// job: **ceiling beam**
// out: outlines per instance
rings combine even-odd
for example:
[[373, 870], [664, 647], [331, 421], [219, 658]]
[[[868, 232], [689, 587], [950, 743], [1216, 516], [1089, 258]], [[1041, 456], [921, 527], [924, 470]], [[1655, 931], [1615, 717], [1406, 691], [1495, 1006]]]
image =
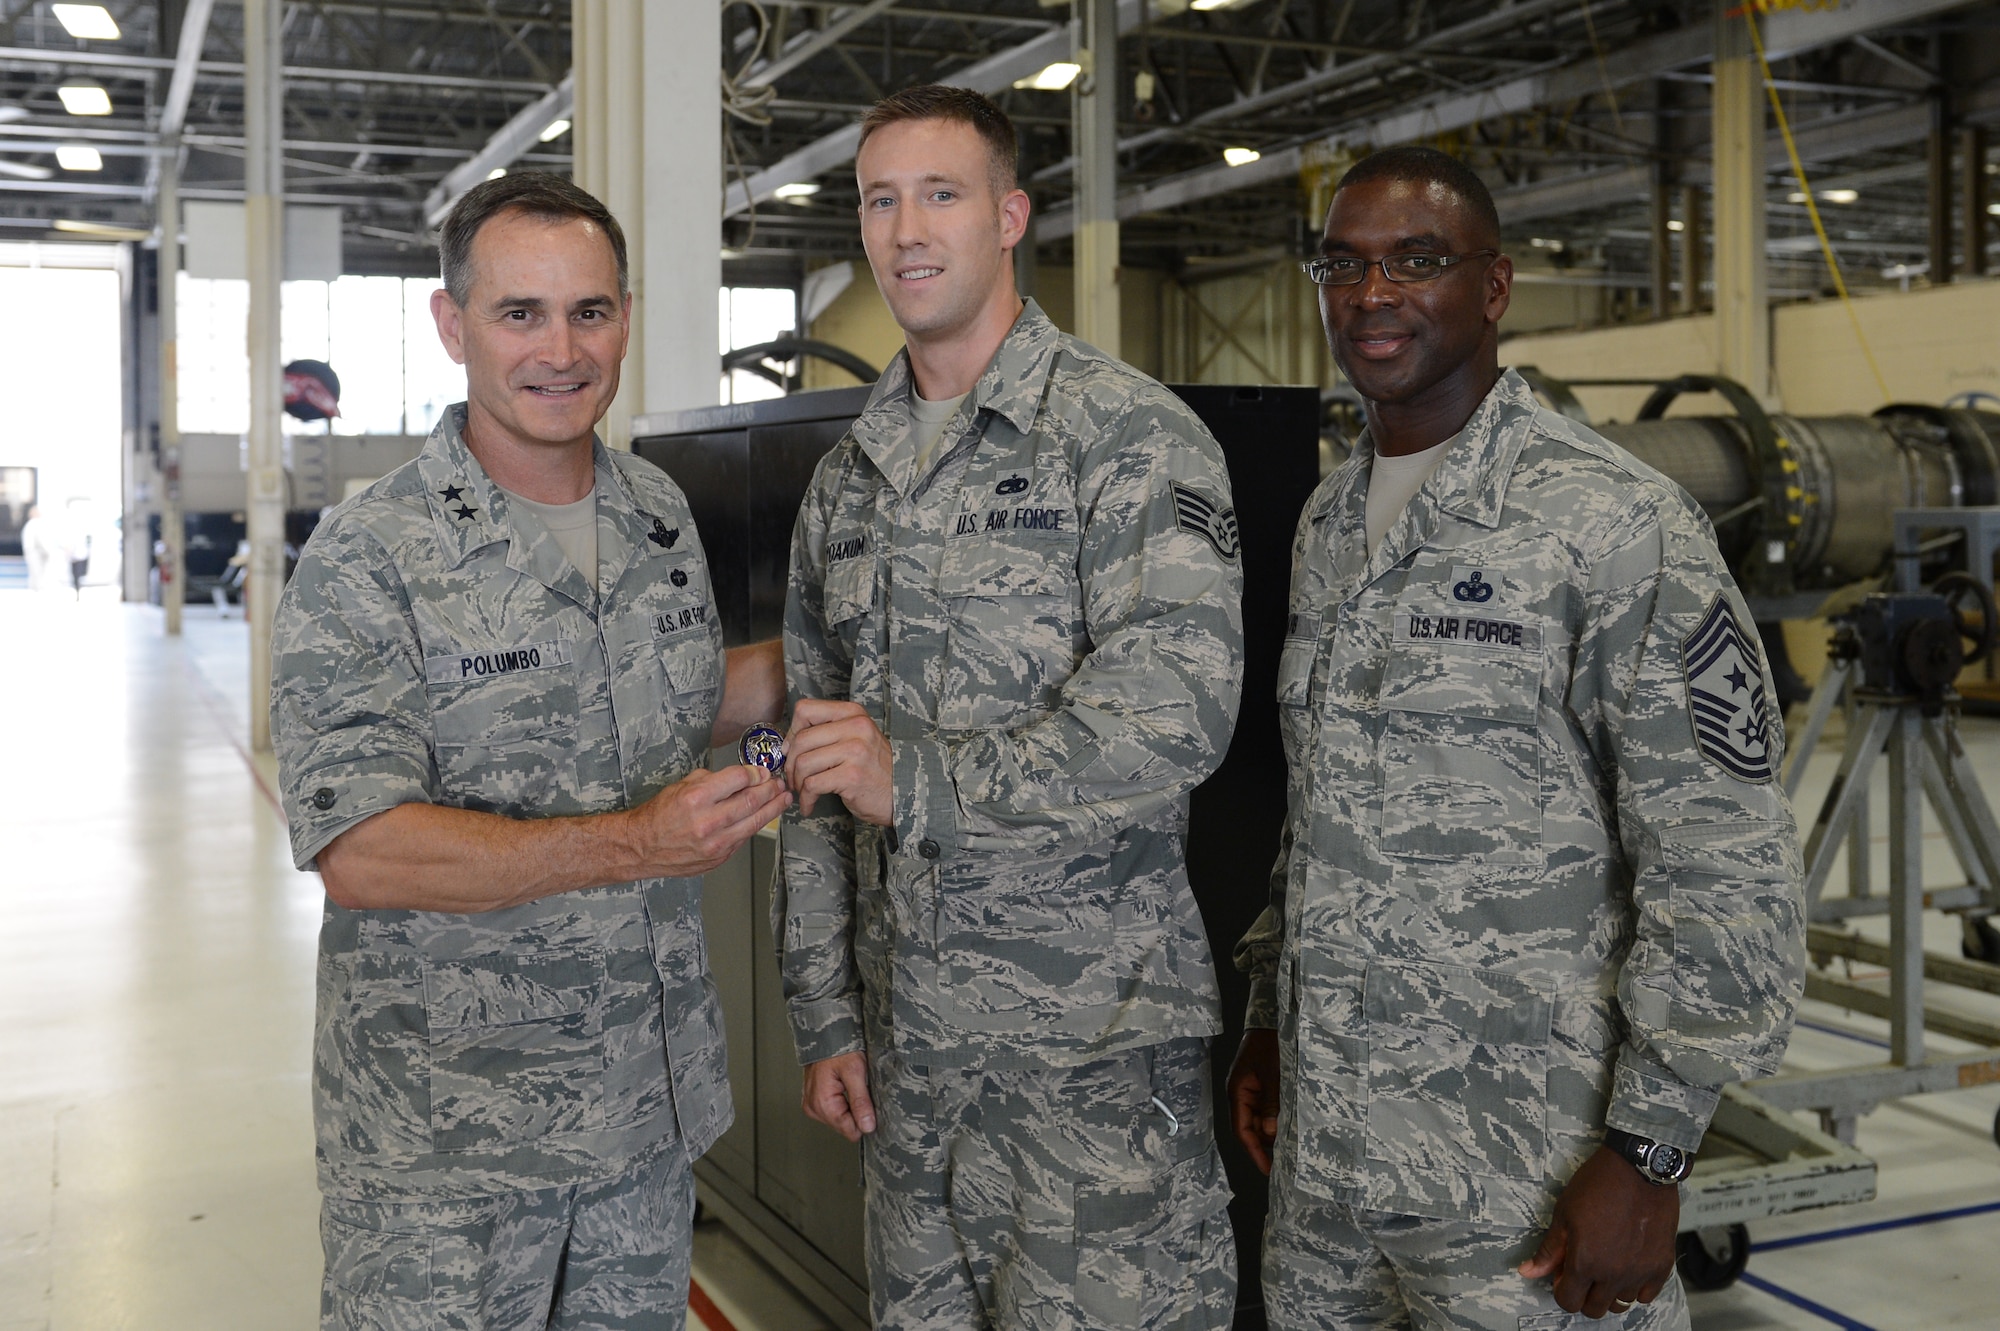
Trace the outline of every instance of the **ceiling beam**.
[[[1349, 122], [1316, 141], [1330, 152], [1362, 146], [1381, 147], [1468, 127], [1488, 119], [1573, 100], [1713, 58], [1713, 25], [1700, 24], [1633, 43], [1600, 63], [1593, 58], [1466, 93], [1440, 98], [1392, 116]], [[1773, 59], [1851, 38], [1884, 25], [1916, 22], [1966, 5], [1971, 0], [1851, 0], [1836, 10], [1784, 10], [1766, 17], [1763, 31], [1767, 51]], [[1306, 149], [1296, 146], [1273, 152], [1247, 167], [1206, 166], [1123, 196], [1119, 205], [1120, 219], [1178, 206], [1267, 181], [1302, 163]], [[1056, 239], [1073, 233], [1073, 219], [1066, 207], [1046, 212], [1037, 225], [1037, 239]], [[1268, 97], [1302, 86], [1295, 83], [1272, 91]], [[1785, 160], [1781, 140], [1774, 161]]]
[[513, 116], [468, 160], [452, 169], [424, 201], [423, 211], [428, 226], [439, 225], [459, 198], [497, 169], [504, 169], [530, 150], [552, 123], [572, 117], [574, 106], [574, 73], [565, 76], [553, 91]]
[[738, 81], [738, 87], [753, 89], [773, 84], [779, 78], [807, 62], [836, 43], [847, 34], [896, 4], [899, 0], [866, 0], [793, 45]]
[[[543, 81], [454, 75], [412, 71], [376, 70], [335, 67], [285, 66], [282, 74], [287, 81], [367, 83], [471, 90], [542, 93], [550, 87]], [[98, 68], [136, 73], [175, 71], [179, 63], [176, 58], [117, 52], [0, 46], [0, 64], [54, 65], [83, 68]], [[195, 73], [240, 80], [244, 70], [241, 62], [200, 61]]]
[[[787, 183], [809, 180], [852, 161], [859, 138], [859, 125], [847, 125], [790, 154], [743, 181], [732, 183], [725, 194], [724, 216], [734, 216], [773, 196], [777, 188]], [[1050, 63], [1072, 58], [1073, 41], [1067, 28], [1055, 28], [1038, 37], [939, 78], [939, 82], [990, 94], [1008, 89], [1017, 80], [1036, 73]], [[1142, 0], [1118, 0], [1118, 28], [1121, 35], [1139, 26]]]
[[160, 133], [169, 138], [179, 133], [184, 125], [202, 49], [204, 45], [214, 0], [190, 0], [185, 10], [172, 74], [161, 114]]

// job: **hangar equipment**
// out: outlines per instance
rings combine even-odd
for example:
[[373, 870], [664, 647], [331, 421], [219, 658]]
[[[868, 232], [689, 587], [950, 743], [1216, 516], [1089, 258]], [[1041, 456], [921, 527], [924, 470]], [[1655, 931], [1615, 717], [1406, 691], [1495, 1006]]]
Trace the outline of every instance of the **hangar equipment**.
[[[1895, 403], [1871, 415], [1801, 416], [1766, 412], [1743, 386], [1721, 376], [1685, 375], [1669, 379], [1554, 379], [1526, 366], [1522, 375], [1555, 408], [1578, 419], [1680, 484], [1704, 508], [1759, 623], [1815, 615], [1829, 592], [1885, 572], [1894, 540], [1893, 513], [1899, 509], [1986, 506], [2000, 502], [2000, 413]], [[1652, 387], [1635, 421], [1592, 424], [1572, 391], [1576, 387]], [[1698, 393], [1717, 393], [1732, 409], [1729, 415], [1665, 415], [1678, 397]]]

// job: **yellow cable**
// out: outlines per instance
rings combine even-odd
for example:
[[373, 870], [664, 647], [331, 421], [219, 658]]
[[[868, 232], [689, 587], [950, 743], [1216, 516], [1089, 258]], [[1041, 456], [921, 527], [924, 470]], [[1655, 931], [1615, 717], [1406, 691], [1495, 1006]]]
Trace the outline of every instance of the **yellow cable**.
[[1804, 198], [1813, 227], [1840, 299], [1846, 310], [1860, 346], [1885, 402], [1893, 400], [1886, 379], [1866, 337], [1846, 286], [1838, 260], [1831, 246], [1818, 209], [1813, 191], [1807, 178], [1776, 88], [1756, 20], [1757, 5], [1745, 5], [1742, 11], [1762, 73], [1766, 92], [1776, 117], [1794, 174]]

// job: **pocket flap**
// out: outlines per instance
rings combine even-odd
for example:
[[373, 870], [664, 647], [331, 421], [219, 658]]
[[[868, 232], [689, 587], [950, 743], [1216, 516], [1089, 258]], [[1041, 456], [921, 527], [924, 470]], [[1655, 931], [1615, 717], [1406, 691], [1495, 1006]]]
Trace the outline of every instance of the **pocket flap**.
[[1548, 994], [1527, 980], [1506, 973], [1425, 963], [1375, 963], [1370, 965], [1363, 986], [1364, 1015], [1371, 1024], [1405, 1027], [1442, 1027], [1482, 1044], [1543, 1046], [1551, 1037], [1552, 1001]]
[[1393, 638], [1379, 695], [1383, 709], [1496, 720], [1526, 725], [1537, 720], [1543, 655], [1542, 625], [1520, 618], [1429, 611], [1399, 605], [1392, 622]]
[[824, 592], [827, 619], [830, 624], [838, 624], [858, 617], [872, 608], [875, 600], [877, 578], [875, 561], [857, 556], [830, 566], [825, 577]]
[[1076, 544], [1066, 539], [1023, 539], [1017, 536], [1004, 540], [964, 540], [948, 545], [941, 564], [939, 590], [943, 597], [1055, 595], [1065, 593], [1075, 580]]
[[673, 692], [677, 696], [698, 693], [716, 687], [721, 669], [718, 653], [709, 637], [705, 634], [683, 641], [670, 641], [663, 646], [662, 652], [664, 669]]
[[520, 956], [496, 955], [433, 963], [425, 969], [424, 984], [427, 1019], [432, 1033], [460, 1028], [515, 1025], [585, 1012], [595, 1004], [603, 981], [604, 967], [601, 954], [554, 951]]

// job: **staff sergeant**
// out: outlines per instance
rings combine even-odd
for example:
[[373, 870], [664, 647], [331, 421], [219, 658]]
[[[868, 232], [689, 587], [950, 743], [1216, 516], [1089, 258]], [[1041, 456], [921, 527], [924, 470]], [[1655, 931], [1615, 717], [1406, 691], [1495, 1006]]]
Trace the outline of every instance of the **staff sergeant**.
[[782, 827], [783, 874], [774, 908], [808, 1114], [866, 1143], [867, 1255], [876, 1328], [1220, 1329], [1233, 1317], [1234, 1251], [1212, 1123], [1208, 1041], [1220, 1025], [1212, 962], [1183, 864], [1188, 792], [1220, 762], [1233, 728], [1241, 677], [1240, 556], [1220, 450], [1197, 419], [1158, 383], [1058, 330], [1015, 290], [1011, 261], [1030, 209], [1015, 180], [1015, 130], [987, 99], [934, 85], [895, 94], [865, 117], [857, 163], [864, 245], [879, 288], [908, 339], [849, 433], [818, 467], [795, 531], [785, 625], [786, 670], [796, 706], [786, 768], [806, 814]]
[[1490, 194], [1472, 171], [1434, 149], [1393, 149], [1362, 160], [1337, 186], [1317, 258], [1309, 262], [1333, 357], [1362, 397], [1368, 425], [1351, 459], [1320, 487], [1300, 519], [1279, 687], [1291, 806], [1269, 907], [1236, 952], [1253, 981], [1247, 1032], [1230, 1078], [1235, 1130], [1273, 1179], [1263, 1287], [1273, 1328], [1558, 1326], [1576, 1311], [1626, 1329], [1688, 1326], [1674, 1269], [1678, 1187], [1726, 1082], [1777, 1069], [1803, 986], [1803, 897], [1794, 817], [1778, 784], [1782, 726], [1755, 632], [1704, 515], [1676, 485], [1584, 427], [1540, 408], [1519, 375], [1499, 371], [1496, 334], [1513, 279]]
[[478, 185], [456, 205], [439, 238], [445, 286], [431, 306], [445, 347], [467, 370], [468, 401], [448, 408], [418, 457], [334, 511], [307, 546], [275, 619], [273, 725], [296, 862], [320, 870], [328, 896], [320, 943], [313, 1089], [325, 1258], [323, 1327], [676, 1328], [685, 1316], [693, 1193], [690, 1164], [731, 1122], [720, 1015], [702, 941], [698, 879], [789, 804], [789, 792], [756, 767], [704, 770], [711, 742], [782, 710], [782, 667], [776, 643], [723, 653], [702, 549], [682, 493], [649, 463], [604, 449], [592, 434], [617, 389], [630, 312], [623, 233], [598, 200], [558, 178], [528, 172]]

